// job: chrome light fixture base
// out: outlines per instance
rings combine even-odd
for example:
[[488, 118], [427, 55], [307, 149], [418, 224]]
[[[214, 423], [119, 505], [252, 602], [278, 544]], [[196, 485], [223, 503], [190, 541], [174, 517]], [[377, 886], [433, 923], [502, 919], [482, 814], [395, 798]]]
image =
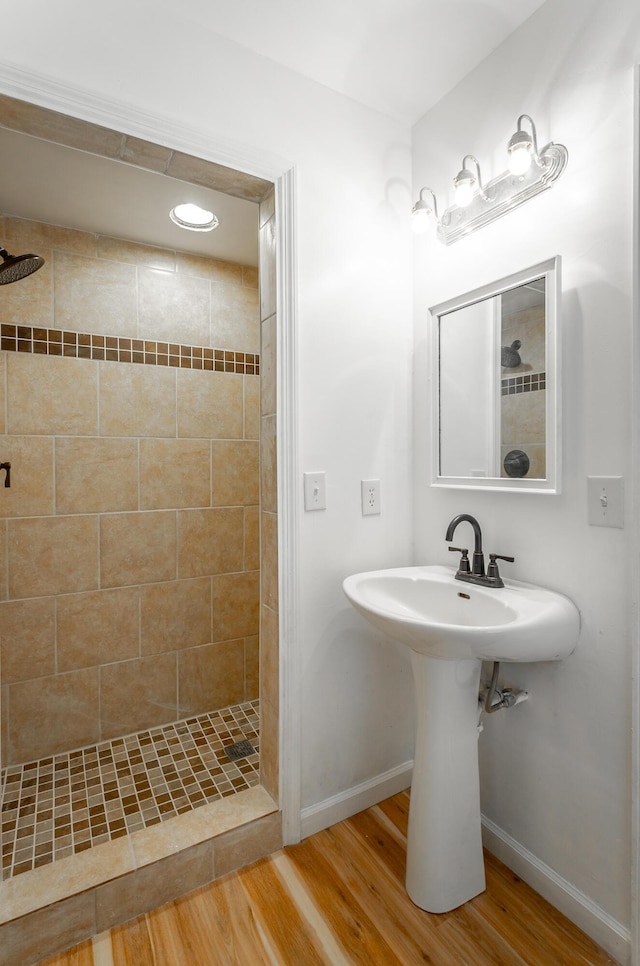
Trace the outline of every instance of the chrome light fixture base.
[[559, 178], [566, 166], [568, 159], [568, 150], [561, 144], [550, 143], [539, 151], [539, 162], [534, 162], [524, 174], [514, 175], [508, 170], [484, 185], [484, 195], [477, 191], [468, 205], [464, 207], [452, 206], [444, 212], [437, 226], [437, 236], [444, 244], [448, 245], [481, 227], [508, 213], [549, 187]]

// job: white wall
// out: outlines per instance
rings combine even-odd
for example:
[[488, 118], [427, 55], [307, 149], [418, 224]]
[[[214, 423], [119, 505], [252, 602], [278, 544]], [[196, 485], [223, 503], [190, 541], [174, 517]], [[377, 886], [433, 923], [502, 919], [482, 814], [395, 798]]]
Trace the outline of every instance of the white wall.
[[[299, 541], [301, 634], [295, 644], [302, 672], [299, 698], [302, 709], [302, 804], [312, 806], [412, 757], [412, 733], [405, 709], [412, 696], [407, 661], [363, 626], [342, 595], [340, 580], [350, 572], [409, 561], [411, 494], [410, 434], [411, 418], [411, 360], [410, 133], [407, 128], [199, 28], [192, 32], [177, 6], [115, 0], [107, 6], [68, 0], [55, 4], [34, 0], [27, 11], [5, 10], [0, 35], [0, 63], [43, 76], [45, 83], [67, 84], [71, 102], [96, 97], [116, 102], [114, 124], [117, 128], [117, 102], [191, 128], [207, 139], [289, 159], [296, 168], [300, 469], [327, 471], [327, 511], [302, 515]], [[360, 478], [381, 478], [383, 511], [380, 517], [360, 517]]]
[[[482, 812], [503, 831], [624, 927], [630, 920], [630, 586], [629, 581], [630, 503], [627, 499], [625, 530], [597, 528], [587, 525], [586, 475], [623, 475], [630, 494], [632, 296], [633, 65], [640, 60], [640, 8], [635, 0], [551, 0], [414, 127], [414, 198], [423, 184], [434, 188], [443, 209], [451, 202], [451, 181], [467, 151], [477, 155], [486, 180], [506, 169], [505, 147], [520, 112], [534, 116], [541, 144], [554, 139], [569, 147], [569, 167], [553, 188], [508, 216], [447, 248], [431, 234], [416, 241], [415, 508], [416, 562], [450, 564], [444, 536], [448, 520], [462, 510], [476, 515], [483, 529], [486, 549], [516, 556], [515, 565], [503, 565], [504, 574], [548, 586], [570, 595], [581, 610], [582, 630], [575, 654], [560, 664], [502, 666], [509, 681], [530, 691], [530, 702], [488, 718], [480, 740]], [[562, 329], [564, 417], [563, 492], [560, 496], [450, 491], [428, 488], [426, 307], [560, 253], [563, 260]]]

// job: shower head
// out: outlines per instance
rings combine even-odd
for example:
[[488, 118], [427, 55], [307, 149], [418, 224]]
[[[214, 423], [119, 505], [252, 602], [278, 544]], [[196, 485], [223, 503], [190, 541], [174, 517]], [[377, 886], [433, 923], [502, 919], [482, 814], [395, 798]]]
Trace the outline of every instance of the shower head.
[[12, 256], [4, 249], [0, 247], [0, 256], [2, 259], [2, 264], [0, 264], [0, 284], [7, 284], [21, 279], [31, 274], [41, 268], [44, 263], [44, 259], [34, 254], [28, 254], [17, 256]]

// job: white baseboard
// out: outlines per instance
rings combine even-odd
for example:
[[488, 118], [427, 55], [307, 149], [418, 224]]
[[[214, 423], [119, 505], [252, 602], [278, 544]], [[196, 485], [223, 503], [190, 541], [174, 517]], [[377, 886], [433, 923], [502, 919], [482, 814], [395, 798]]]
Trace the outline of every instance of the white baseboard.
[[483, 843], [487, 849], [595, 941], [623, 966], [628, 966], [631, 960], [631, 931], [615, 920], [593, 901], [525, 848], [486, 817], [482, 816]]
[[409, 761], [369, 780], [321, 802], [303, 809], [301, 813], [301, 838], [305, 838], [345, 819], [409, 787], [411, 783], [413, 761]]

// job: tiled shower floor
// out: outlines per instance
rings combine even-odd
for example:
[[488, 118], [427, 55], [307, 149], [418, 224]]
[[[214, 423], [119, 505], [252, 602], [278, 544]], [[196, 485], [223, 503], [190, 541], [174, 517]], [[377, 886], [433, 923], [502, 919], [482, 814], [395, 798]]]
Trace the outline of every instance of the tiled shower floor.
[[[2, 773], [1, 799], [2, 817], [1, 842], [3, 880], [127, 834], [259, 784], [259, 704], [256, 700], [121, 738], [5, 769]], [[256, 752], [232, 761], [224, 749], [246, 740]], [[239, 752], [250, 750], [241, 746]]]

